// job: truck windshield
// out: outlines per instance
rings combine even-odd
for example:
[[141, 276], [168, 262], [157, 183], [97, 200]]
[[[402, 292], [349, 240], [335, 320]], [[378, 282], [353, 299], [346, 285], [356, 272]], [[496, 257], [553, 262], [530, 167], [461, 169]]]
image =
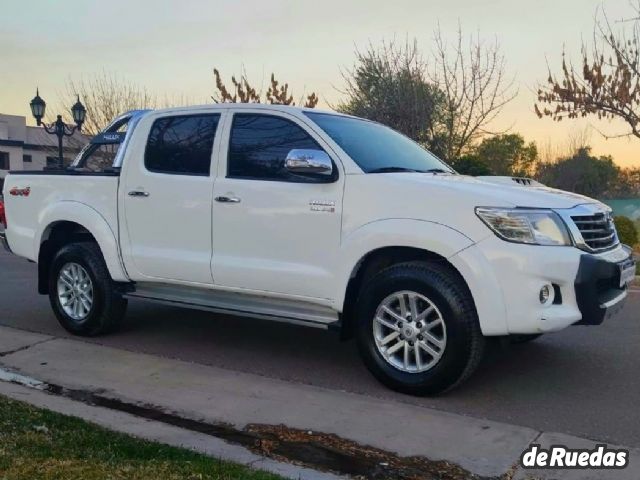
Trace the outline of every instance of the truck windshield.
[[366, 173], [413, 172], [455, 173], [451, 168], [434, 155], [407, 137], [387, 127], [375, 122], [349, 117], [323, 113], [303, 112], [311, 119], [337, 143], [358, 165]]

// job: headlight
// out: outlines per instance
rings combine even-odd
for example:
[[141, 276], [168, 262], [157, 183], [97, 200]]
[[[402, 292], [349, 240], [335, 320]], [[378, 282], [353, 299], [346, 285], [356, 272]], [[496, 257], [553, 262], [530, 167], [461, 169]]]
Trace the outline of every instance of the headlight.
[[560, 216], [551, 210], [492, 208], [477, 207], [475, 211], [479, 218], [502, 239], [513, 242], [520, 243], [542, 245], [572, 245], [571, 238], [567, 228]]

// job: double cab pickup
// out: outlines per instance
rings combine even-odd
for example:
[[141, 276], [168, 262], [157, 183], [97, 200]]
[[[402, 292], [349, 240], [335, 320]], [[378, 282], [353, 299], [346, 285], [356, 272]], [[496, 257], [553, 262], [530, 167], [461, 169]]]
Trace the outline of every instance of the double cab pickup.
[[6, 228], [1, 239], [12, 253], [38, 263], [38, 291], [49, 296], [54, 313], [64, 328], [77, 335], [99, 335], [119, 327], [129, 299], [146, 299], [179, 306], [337, 330], [344, 338], [354, 337], [368, 369], [388, 387], [411, 394], [435, 394], [452, 388], [468, 377], [479, 363], [487, 337], [507, 337], [521, 342], [574, 325], [598, 325], [621, 308], [635, 268], [630, 249], [620, 243], [609, 208], [596, 200], [546, 187], [528, 178], [463, 176], [410, 139], [378, 123], [337, 113], [276, 105], [222, 104], [151, 111], [132, 111], [117, 118], [80, 153], [71, 166], [62, 171], [11, 172], [5, 180]]

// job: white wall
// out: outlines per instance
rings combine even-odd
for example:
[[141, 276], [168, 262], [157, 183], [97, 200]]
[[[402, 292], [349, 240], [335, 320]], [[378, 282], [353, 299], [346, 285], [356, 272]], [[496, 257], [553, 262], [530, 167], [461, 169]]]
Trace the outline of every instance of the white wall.
[[[0, 152], [9, 152], [10, 170], [42, 170], [46, 165], [46, 156], [57, 156], [57, 138], [53, 135], [49, 135], [40, 127], [26, 126], [26, 117], [13, 115], [0, 114]], [[88, 141], [88, 137], [76, 132], [71, 139], [65, 138], [64, 145], [73, 148], [74, 152], [65, 152], [65, 158], [73, 158], [77, 155], [75, 151]], [[7, 145], [2, 145], [2, 140], [14, 142], [22, 142], [23, 146]], [[23, 163], [23, 155], [31, 155], [32, 162]], [[0, 178], [4, 178], [9, 170], [0, 170]]]

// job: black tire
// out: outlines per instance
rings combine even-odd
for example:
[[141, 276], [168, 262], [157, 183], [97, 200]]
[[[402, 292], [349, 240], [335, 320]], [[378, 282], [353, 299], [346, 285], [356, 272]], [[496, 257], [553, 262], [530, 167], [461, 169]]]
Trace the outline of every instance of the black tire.
[[528, 343], [537, 339], [541, 337], [544, 334], [515, 334], [509, 336], [509, 342], [512, 344], [523, 344]]
[[[484, 338], [481, 332], [474, 302], [468, 288], [458, 273], [446, 264], [436, 261], [428, 262], [409, 262], [394, 265], [385, 269], [366, 282], [359, 296], [356, 307], [356, 336], [360, 352], [366, 365], [376, 378], [386, 386], [397, 391], [414, 395], [429, 395], [442, 393], [453, 388], [461, 383], [473, 373], [481, 360], [484, 348]], [[373, 331], [374, 316], [380, 303], [392, 293], [406, 290], [415, 292], [428, 298], [441, 313], [446, 327], [446, 346], [439, 361], [428, 370], [421, 372], [405, 372], [387, 362], [377, 348]]]
[[[119, 326], [126, 310], [127, 300], [117, 293], [101, 252], [97, 244], [90, 242], [82, 242], [67, 245], [61, 248], [53, 258], [49, 276], [49, 296], [51, 305], [56, 316], [61, 325], [72, 334], [83, 336], [95, 336], [115, 331]], [[93, 288], [93, 302], [86, 317], [81, 320], [75, 320], [65, 312], [59, 299], [57, 283], [61, 269], [70, 262], [80, 265], [87, 273], [91, 280]]]

